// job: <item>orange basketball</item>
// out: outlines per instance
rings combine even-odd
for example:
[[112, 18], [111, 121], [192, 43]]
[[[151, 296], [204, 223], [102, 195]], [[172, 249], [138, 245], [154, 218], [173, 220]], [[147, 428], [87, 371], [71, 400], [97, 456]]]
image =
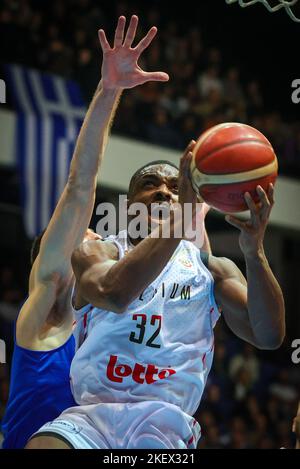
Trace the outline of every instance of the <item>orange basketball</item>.
[[245, 192], [249, 192], [257, 203], [259, 199], [256, 190], [256, 185], [261, 185], [263, 189], [267, 190], [269, 183], [274, 183], [277, 177], [278, 167], [277, 159], [272, 146], [266, 137], [256, 129], [247, 125], [238, 123], [225, 123], [213, 127], [202, 134], [197, 141], [193, 153], [191, 168], [192, 183], [195, 190], [203, 201], [217, 209], [224, 212], [236, 212], [243, 211], [248, 209], [244, 199]]

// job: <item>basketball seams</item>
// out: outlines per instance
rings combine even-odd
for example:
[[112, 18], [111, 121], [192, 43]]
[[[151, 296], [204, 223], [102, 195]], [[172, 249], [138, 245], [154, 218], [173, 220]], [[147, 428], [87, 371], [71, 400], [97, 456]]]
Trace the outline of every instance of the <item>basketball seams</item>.
[[[260, 179], [256, 179], [251, 181], [245, 181], [241, 184], [245, 187], [242, 188], [240, 183], [234, 183], [227, 185], [228, 189], [225, 193], [222, 191], [226, 186], [215, 185], [211, 184], [205, 184], [201, 186], [201, 194], [208, 204], [212, 206], [217, 210], [224, 213], [241, 212], [249, 209], [248, 208], [244, 201], [244, 194], [246, 191], [250, 192], [256, 203], [260, 200], [256, 192], [256, 185], [260, 185], [263, 187], [270, 183], [274, 183], [277, 174], [273, 174], [264, 177]], [[238, 190], [234, 187], [238, 185]]]
[[[208, 139], [212, 134], [216, 133], [222, 129], [230, 128], [234, 127], [249, 128], [253, 133], [253, 130], [267, 143], [272, 147], [270, 143], [262, 133], [256, 129], [246, 124], [230, 122], [228, 123], [223, 123], [212, 127], [203, 133], [197, 141], [196, 145], [194, 149], [193, 154], [196, 155], [199, 149], [200, 145]], [[257, 140], [261, 141], [258, 137]]]
[[[200, 163], [201, 162], [202, 163], [219, 151], [225, 149], [229, 150], [228, 149], [237, 145], [242, 145], [250, 143], [254, 143], [272, 150], [273, 151], [273, 149], [270, 143], [264, 142], [258, 139], [254, 139], [254, 138], [247, 139], [243, 138], [243, 139], [233, 141], [226, 143], [228, 144], [223, 144], [219, 146], [208, 152], [205, 156], [201, 157]], [[273, 152], [274, 157], [275, 153]]]
[[277, 172], [278, 168], [277, 158], [275, 158], [274, 161], [262, 167], [257, 168], [253, 170], [236, 173], [226, 174], [222, 174], [212, 175], [200, 172], [198, 168], [195, 166], [192, 171], [192, 178], [195, 184], [198, 188], [198, 192], [201, 186], [213, 184], [218, 185], [228, 184], [239, 183], [250, 181], [255, 179], [259, 179]]

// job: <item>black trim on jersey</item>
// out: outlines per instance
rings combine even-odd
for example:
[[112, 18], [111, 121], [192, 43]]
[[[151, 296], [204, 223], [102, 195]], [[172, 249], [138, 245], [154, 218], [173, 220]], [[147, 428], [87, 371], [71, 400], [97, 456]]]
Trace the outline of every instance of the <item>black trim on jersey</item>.
[[209, 253], [205, 252], [206, 251], [201, 251], [200, 253], [201, 259], [206, 268], [208, 269]]
[[48, 436], [63, 441], [69, 448], [70, 449], [74, 450], [75, 449], [71, 443], [67, 439], [67, 438], [58, 433], [46, 431], [47, 430], [43, 431], [42, 431], [32, 436], [28, 441], [32, 441], [36, 438], [40, 436]]

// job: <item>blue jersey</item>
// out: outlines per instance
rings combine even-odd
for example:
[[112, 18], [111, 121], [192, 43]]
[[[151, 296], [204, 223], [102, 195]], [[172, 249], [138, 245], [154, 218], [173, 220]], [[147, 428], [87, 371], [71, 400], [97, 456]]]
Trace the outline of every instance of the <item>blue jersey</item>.
[[75, 352], [75, 340], [73, 335], [59, 348], [49, 351], [34, 351], [25, 349], [15, 344], [12, 363], [9, 398], [2, 424], [2, 431], [4, 435], [3, 449], [24, 448], [30, 436], [46, 423], [53, 420], [59, 416], [61, 412], [68, 408], [76, 405], [70, 390], [70, 381], [69, 377], [70, 365]]

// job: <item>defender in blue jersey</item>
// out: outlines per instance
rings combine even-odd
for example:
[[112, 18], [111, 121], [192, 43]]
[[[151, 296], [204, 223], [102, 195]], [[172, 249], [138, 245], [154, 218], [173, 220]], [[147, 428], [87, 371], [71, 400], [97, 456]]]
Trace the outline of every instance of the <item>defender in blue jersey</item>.
[[71, 393], [69, 383], [69, 372], [70, 364], [75, 352], [75, 341], [72, 334], [65, 344], [55, 349], [42, 352], [23, 348], [16, 343], [14, 351], [11, 375], [10, 395], [4, 418], [2, 422], [2, 430], [5, 436], [3, 444], [3, 449], [23, 448], [32, 434], [51, 418], [55, 418], [65, 409], [76, 404]]

